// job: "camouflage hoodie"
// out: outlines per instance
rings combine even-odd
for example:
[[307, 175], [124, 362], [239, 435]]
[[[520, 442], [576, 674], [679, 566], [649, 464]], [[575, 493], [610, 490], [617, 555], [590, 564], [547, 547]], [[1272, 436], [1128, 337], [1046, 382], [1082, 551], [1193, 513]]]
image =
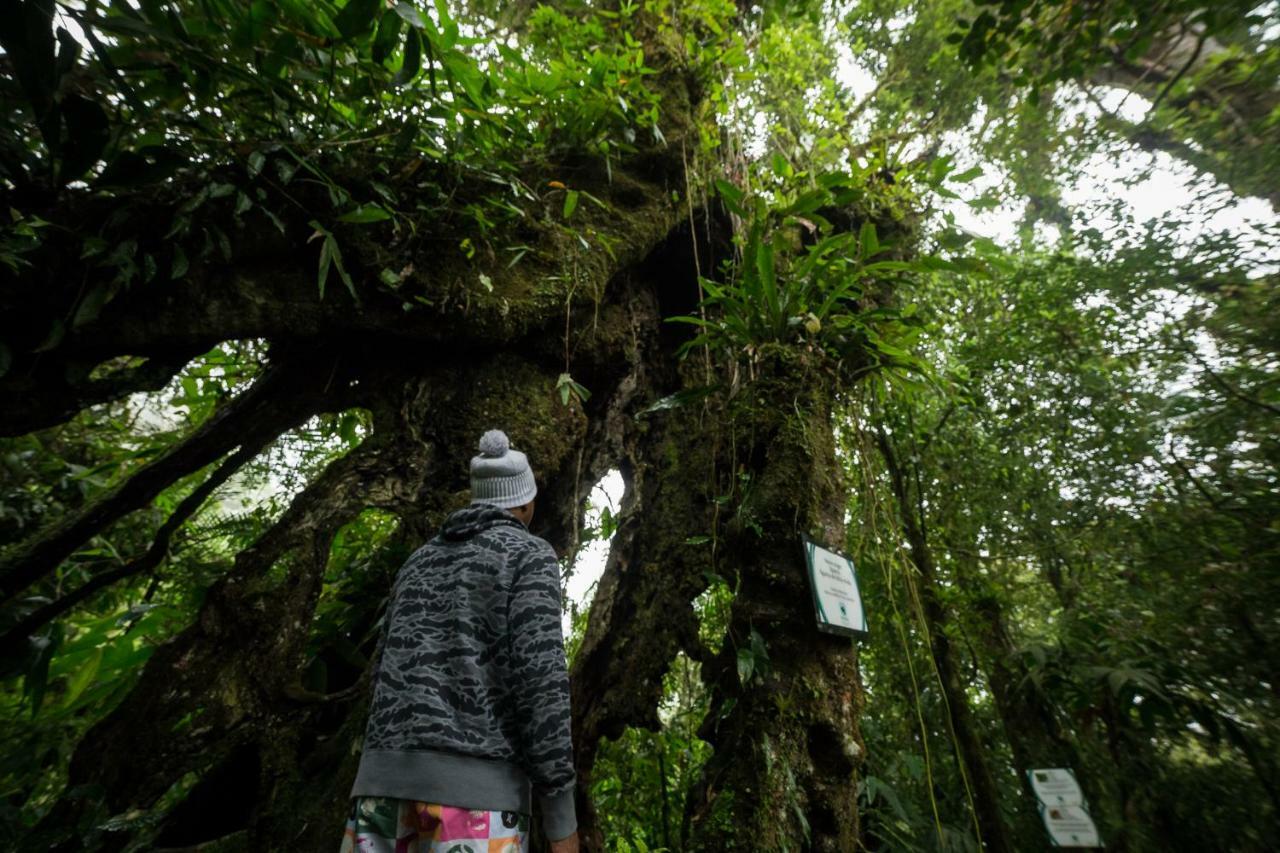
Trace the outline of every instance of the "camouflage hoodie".
[[531, 794], [538, 796], [548, 837], [557, 840], [576, 830], [568, 683], [561, 628], [559, 567], [550, 544], [532, 534], [509, 512], [489, 505], [474, 504], [449, 516], [439, 534], [409, 558], [396, 578], [390, 601], [363, 752], [352, 796], [384, 796], [477, 809], [531, 812]]

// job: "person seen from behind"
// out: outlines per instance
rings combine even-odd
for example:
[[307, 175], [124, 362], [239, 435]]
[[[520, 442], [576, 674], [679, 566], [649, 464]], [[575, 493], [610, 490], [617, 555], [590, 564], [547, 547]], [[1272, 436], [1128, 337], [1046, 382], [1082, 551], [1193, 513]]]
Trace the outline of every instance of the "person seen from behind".
[[561, 627], [559, 566], [550, 544], [527, 531], [533, 515], [536, 484], [525, 453], [512, 449], [504, 432], [490, 429], [479, 441], [480, 454], [470, 461], [472, 504], [448, 517], [437, 535], [408, 559], [398, 574], [389, 600], [370, 713], [341, 853], [528, 853], [532, 798], [537, 797], [552, 853], [576, 853], [579, 849], [575, 808], [568, 680]]

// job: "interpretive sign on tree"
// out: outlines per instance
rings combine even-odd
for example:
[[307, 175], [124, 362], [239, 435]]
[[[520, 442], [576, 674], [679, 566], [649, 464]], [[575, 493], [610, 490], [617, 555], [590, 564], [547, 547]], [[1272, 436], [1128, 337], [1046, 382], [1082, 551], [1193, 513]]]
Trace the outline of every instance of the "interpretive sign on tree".
[[850, 558], [826, 548], [805, 536], [803, 541], [818, 628], [825, 632], [857, 637], [867, 636], [867, 625], [854, 564]]

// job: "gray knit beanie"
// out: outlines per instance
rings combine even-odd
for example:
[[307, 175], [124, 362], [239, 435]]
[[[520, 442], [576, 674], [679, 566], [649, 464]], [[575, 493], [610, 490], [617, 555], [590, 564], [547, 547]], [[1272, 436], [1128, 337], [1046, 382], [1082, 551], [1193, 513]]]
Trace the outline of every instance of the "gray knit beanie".
[[489, 430], [481, 437], [478, 448], [481, 454], [471, 459], [470, 468], [472, 504], [482, 503], [508, 509], [524, 505], [533, 500], [537, 491], [534, 477], [525, 454], [517, 450], [511, 449], [508, 437], [501, 430]]

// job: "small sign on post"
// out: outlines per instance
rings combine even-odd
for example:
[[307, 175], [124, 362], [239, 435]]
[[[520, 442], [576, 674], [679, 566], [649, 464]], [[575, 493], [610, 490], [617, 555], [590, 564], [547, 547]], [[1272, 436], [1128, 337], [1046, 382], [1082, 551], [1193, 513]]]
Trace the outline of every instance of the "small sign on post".
[[1054, 847], [1080, 848], [1103, 848], [1097, 828], [1087, 810], [1082, 791], [1072, 771], [1065, 768], [1028, 769], [1027, 773], [1032, 788], [1038, 800], [1038, 808]]
[[856, 637], [867, 636], [867, 625], [854, 565], [850, 558], [826, 548], [805, 536], [803, 544], [813, 596], [818, 629], [824, 632]]
[[1034, 791], [1039, 801], [1046, 805], [1080, 806], [1084, 803], [1083, 794], [1073, 774], [1069, 769], [1052, 768], [1050, 769], [1032, 769], [1028, 774]]
[[1041, 815], [1054, 846], [1072, 848], [1098, 848], [1102, 847], [1097, 829], [1087, 811], [1081, 806], [1046, 806], [1042, 802], [1039, 806]]

